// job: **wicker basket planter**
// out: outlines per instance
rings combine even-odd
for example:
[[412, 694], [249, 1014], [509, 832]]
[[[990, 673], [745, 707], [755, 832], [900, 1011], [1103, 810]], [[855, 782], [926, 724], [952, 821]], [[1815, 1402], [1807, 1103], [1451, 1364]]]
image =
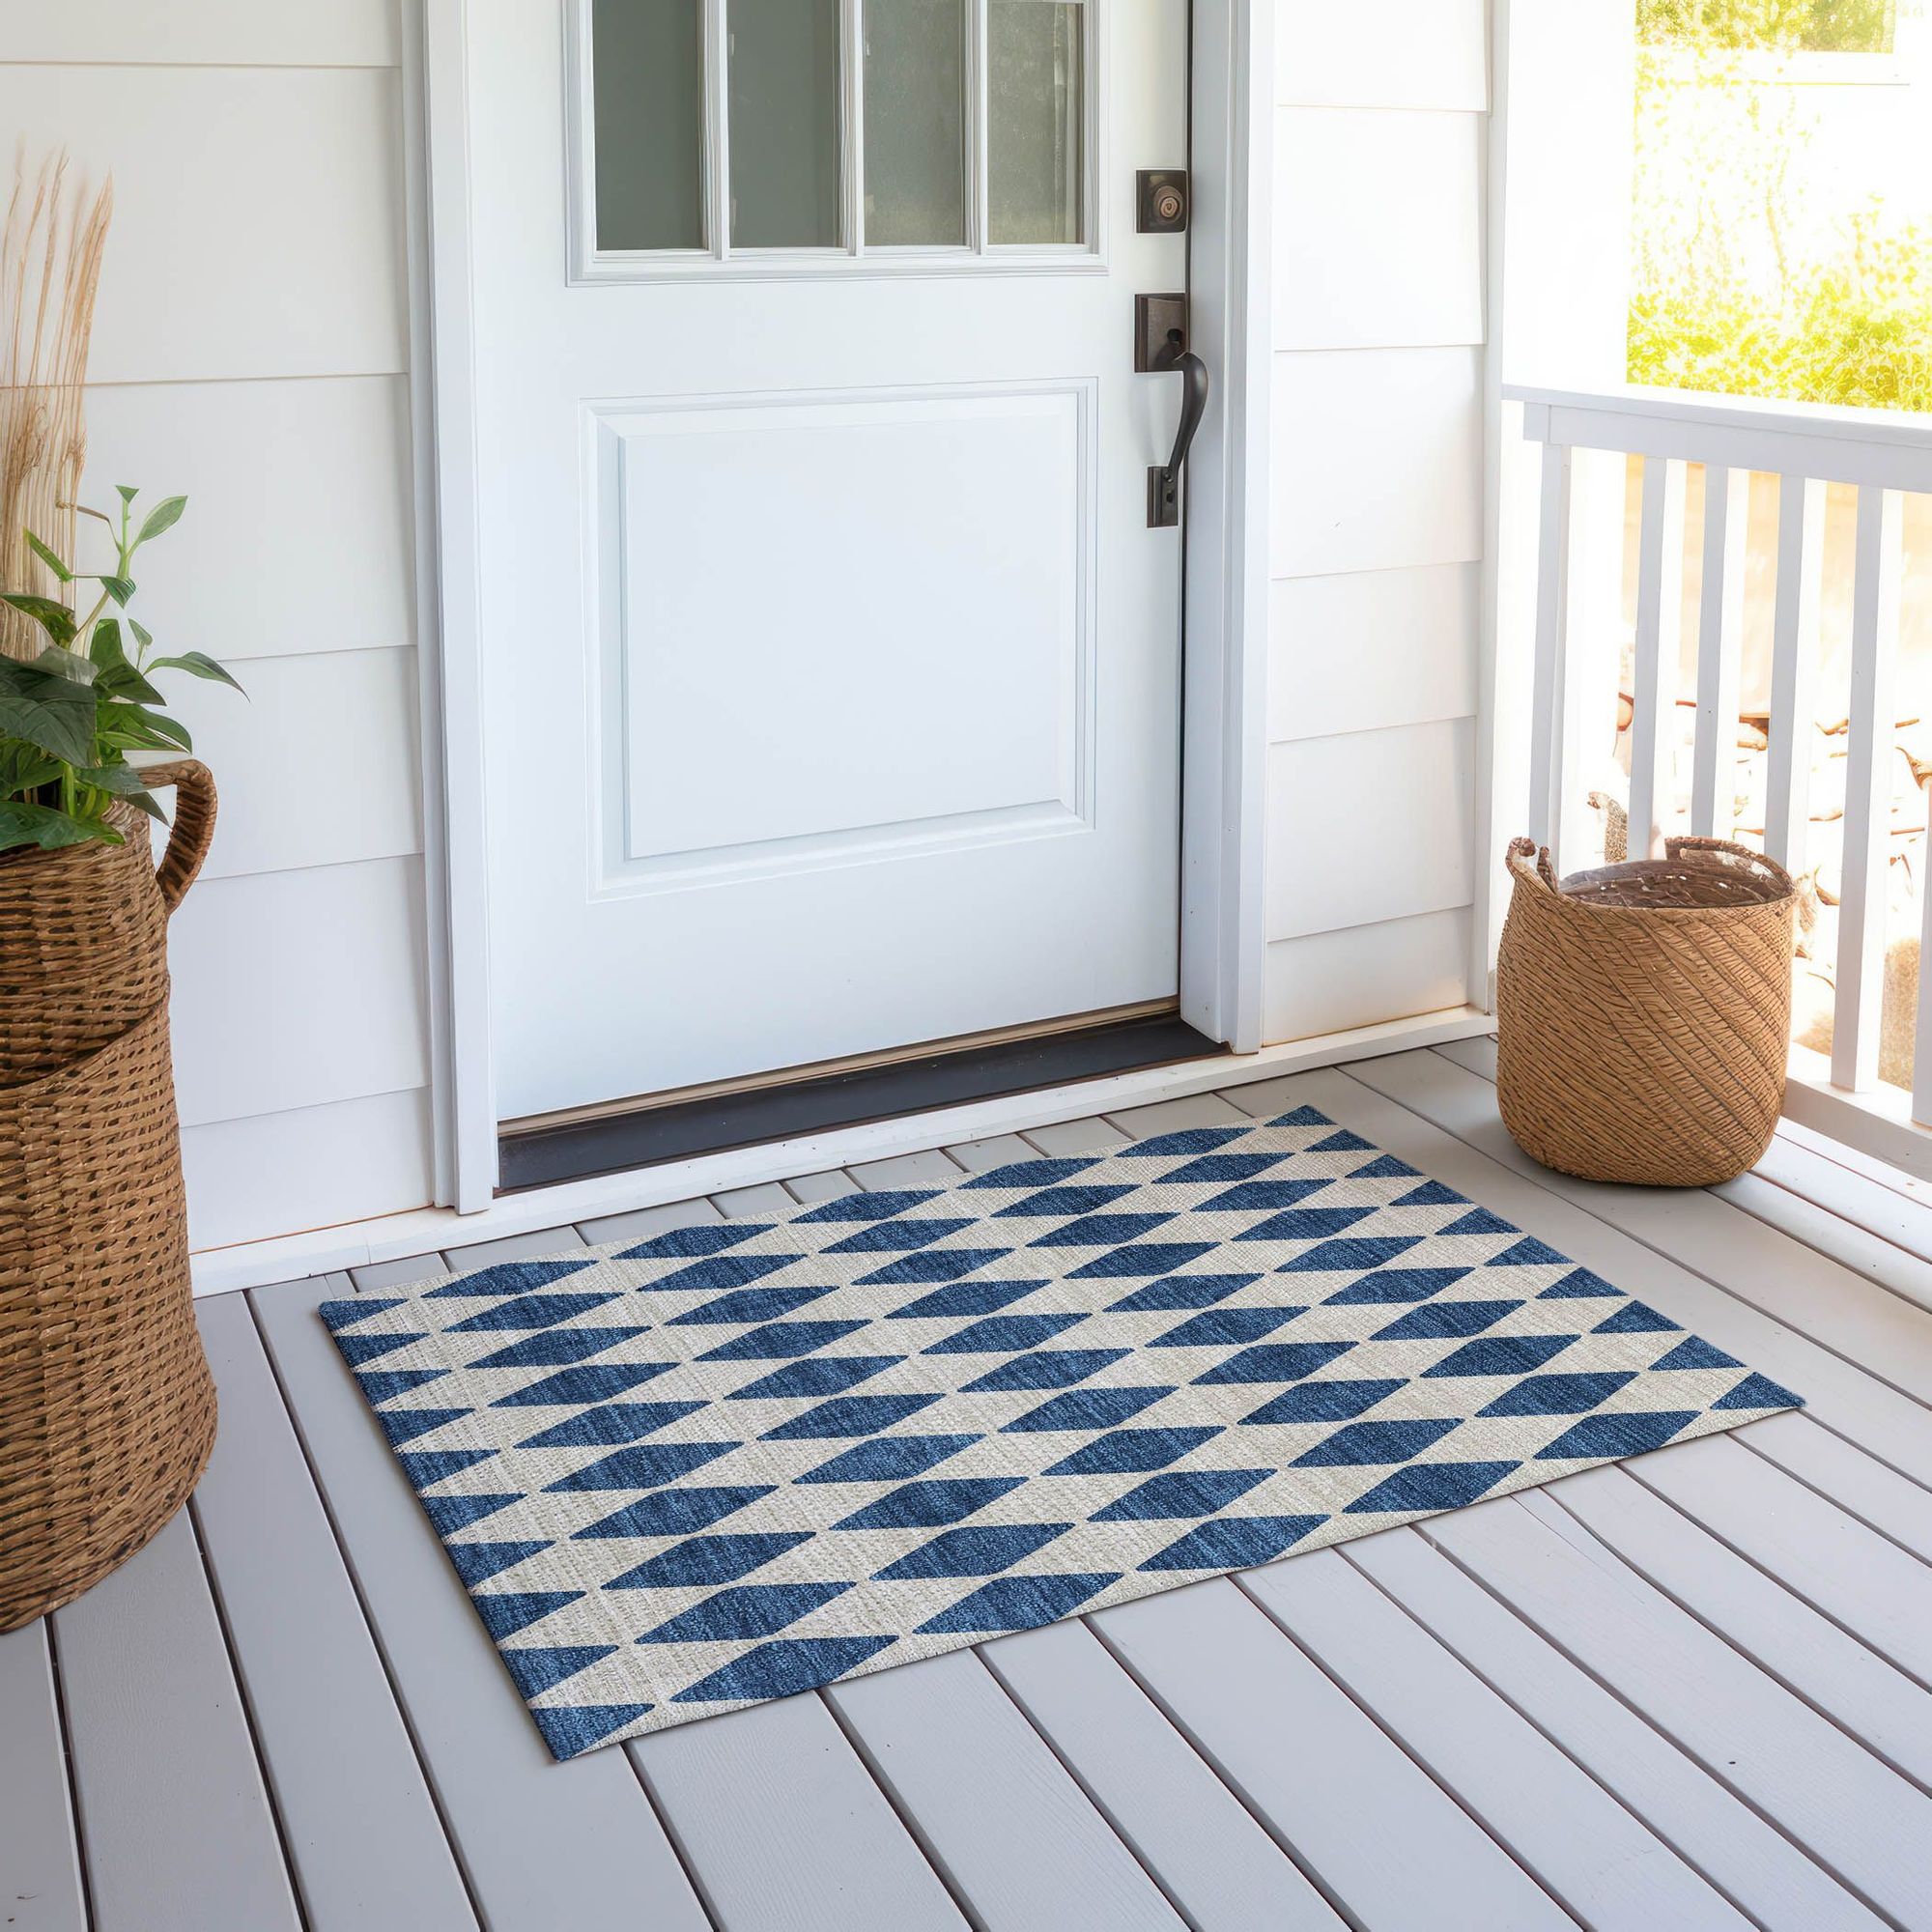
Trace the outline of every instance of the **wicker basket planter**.
[[1498, 966], [1499, 1101], [1503, 1121], [1520, 1148], [1546, 1166], [1599, 1181], [1692, 1187], [1728, 1179], [1755, 1165], [1769, 1144], [1782, 1105], [1790, 1026], [1796, 887], [1783, 868], [1743, 847], [1709, 838], [1668, 839], [1665, 856], [1555, 879], [1548, 854], [1520, 838], [1508, 848], [1514, 888]]
[[0, 1631], [11, 1630], [72, 1599], [139, 1549], [175, 1513], [200, 1477], [214, 1439], [214, 1391], [191, 1311], [185, 1209], [167, 1023], [166, 920], [194, 879], [213, 831], [215, 794], [206, 767], [185, 759], [150, 772], [150, 784], [178, 787], [175, 832], [158, 873], [150, 860], [146, 819], [127, 808], [115, 821], [128, 842], [0, 855]]

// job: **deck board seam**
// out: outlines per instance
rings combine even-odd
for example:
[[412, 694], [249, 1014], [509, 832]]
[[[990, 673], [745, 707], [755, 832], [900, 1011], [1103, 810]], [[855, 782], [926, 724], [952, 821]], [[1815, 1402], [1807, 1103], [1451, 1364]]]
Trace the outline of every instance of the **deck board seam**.
[[[1827, 1608], [1796, 1589], [1723, 1534], [1679, 1505], [1670, 1495], [1641, 1478], [1632, 1463], [1613, 1464], [1704, 1538], [1734, 1556], [1778, 1589], [1781, 1594], [1834, 1628], [1877, 1661], [1922, 1690], [1932, 1690], [1921, 1677], [1874, 1646], [1861, 1633]], [[1791, 1684], [1762, 1659], [1743, 1647], [1624, 1551], [1606, 1543], [1619, 1559], [1659, 1592], [1726, 1642], [1732, 1650], [1780, 1684], [1875, 1756], [1882, 1756], [1870, 1744], [1852, 1733], [1832, 1714], [1816, 1705], [1805, 1691]], [[1887, 1759], [1882, 1758], [1893, 1772], [1932, 1797], [1932, 1786]], [[1576, 1514], [1560, 1496], [1552, 1493], [1549, 1499], [1575, 1518]]]
[[[1841, 1267], [1845, 1267], [1908, 1307], [1927, 1314], [1927, 1304], [1827, 1247], [1811, 1237], [1766, 1215], [1750, 1205], [1748, 1197], [1737, 1199], [1719, 1193], [1715, 1186], [1702, 1190]], [[1751, 1178], [1858, 1232], [1895, 1254], [1902, 1264], [1925, 1263], [1926, 1259], [1883, 1234], [1855, 1221], [1777, 1177], [1752, 1170], [1745, 1178]]]
[[68, 1793], [70, 1818], [85, 1923], [89, 1932], [94, 1932], [98, 1922], [81, 1795], [71, 1740], [66, 1686], [54, 1618], [50, 1613], [40, 1619], [47, 1653], [62, 1751], [62, 1771]]
[[691, 1854], [662, 1803], [639, 1755], [630, 1743], [620, 1747], [638, 1783], [645, 1803], [657, 1821], [707, 1924], [716, 1932], [724, 1932], [724, 1922], [696, 1860]]
[[1471, 1823], [1523, 1877], [1525, 1881], [1545, 1895], [1561, 1915], [1582, 1928], [1587, 1922], [1475, 1809], [1469, 1800], [1423, 1759], [1405, 1738], [1378, 1715], [1248, 1583], [1245, 1572], [1229, 1576], [1236, 1588], [1334, 1689]]
[[[1766, 1453], [1751, 1441], [1749, 1430], [1739, 1430], [1730, 1438], [1763, 1462], [1907, 1555], [1925, 1567], [1932, 1568], [1932, 1559], [1856, 1509], [1845, 1498], [1835, 1494]], [[1833, 1436], [1882, 1468], [1890, 1470], [1892, 1466], [1861, 1446], [1828, 1430]], [[1798, 1411], [1798, 1418], [1808, 1426], [1825, 1428], [1806, 1411]]]
[[[280, 1362], [262, 1324], [255, 1291], [240, 1291], [302, 1461], [383, 1675], [466, 1899], [480, 1929], [488, 1924], [478, 1891], [456, 1833], [452, 1831], [444, 1801], [424, 1751], [412, 1712], [402, 1692], [395, 1665], [370, 1608], [363, 1583], [338, 1520], [335, 1506], [317, 1470], [314, 1453], [299, 1410], [291, 1400]], [[357, 1292], [352, 1278], [345, 1274], [338, 1279], [353, 1294]], [[315, 1277], [325, 1282], [337, 1277]]]
[[[1932, 1494], [1932, 1485], [1912, 1471], [1901, 1467], [1869, 1443], [1847, 1434], [1829, 1421], [1807, 1409], [1803, 1412], [1807, 1420], [1847, 1446], [1868, 1457], [1882, 1467], [1920, 1490]], [[1832, 1502], [1837, 1503], [1838, 1498], [1831, 1497]]]
[[880, 1796], [920, 1852], [945, 1892], [973, 1932], [990, 1932], [985, 1918], [975, 1907], [965, 1888], [906, 1802], [900, 1796], [855, 1726], [848, 1722], [837, 1700], [821, 1690], [814, 1692], [878, 1789]]
[[[1653, 1716], [1575, 1652], [1553, 1632], [1546, 1631], [1470, 1565], [1461, 1560], [1456, 1551], [1430, 1533], [1429, 1519], [1413, 1525], [1436, 1552], [1534, 1634], [1556, 1650], [1566, 1661], [1664, 1742], [1711, 1778], [1795, 1851], [1887, 1924], [1896, 1925], [1897, 1921], [1753, 1798], [1748, 1791], [1723, 1776], [1717, 1767], [1692, 1750]], [[1507, 1500], [1520, 1506], [1520, 1499], [1513, 1495]]]
[[[1744, 1918], [1764, 1931], [1764, 1922], [1685, 1846], [1668, 1834], [1662, 1823], [1643, 1814], [1512, 1695], [1509, 1687], [1483, 1670], [1350, 1554], [1349, 1543], [1334, 1547], [1354, 1571], [1492, 1693], [1649, 1834]], [[1710, 1777], [1701, 1765], [1654, 1726], [1645, 1726], [1700, 1776]], [[1536, 1641], [1550, 1642], [1520, 1616], [1516, 1620]], [[1571, 1662], [1558, 1645], [1550, 1644], [1552, 1649]]]
[[216, 1623], [248, 1742], [275, 1834], [289, 1894], [302, 1932], [312, 1932], [313, 1922], [309, 1903], [292, 1849], [283, 1802], [272, 1768], [264, 1749], [257, 1715], [249, 1692], [228, 1609], [203, 1530], [198, 1498], [191, 1493], [184, 1507], [191, 1539]]
[[1147, 1681], [1097, 1622], [1083, 1617], [1115, 1662], [1180, 1736], [1233, 1798], [1352, 1932], [1372, 1932], [1368, 1925], [1279, 1825], [1260, 1806], [1179, 1718], [1151, 1684]]
[[[970, 1645], [970, 1655], [979, 1662], [1021, 1719], [1031, 1728], [1125, 1852], [1143, 1871], [1190, 1932], [1202, 1932], [1202, 1928], [1160, 1873], [1122, 1828], [1069, 1757], [1015, 1693], [998, 1667], [986, 1657], [984, 1644]], [[1085, 1625], [1086, 1618], [1073, 1619]]]

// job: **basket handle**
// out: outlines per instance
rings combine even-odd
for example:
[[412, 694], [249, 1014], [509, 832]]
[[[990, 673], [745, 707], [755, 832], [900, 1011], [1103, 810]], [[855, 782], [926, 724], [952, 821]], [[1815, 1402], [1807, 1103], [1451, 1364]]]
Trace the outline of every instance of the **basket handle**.
[[169, 842], [156, 872], [165, 911], [170, 917], [185, 897], [208, 855], [216, 820], [217, 799], [213, 776], [207, 766], [194, 758], [180, 758], [145, 768], [141, 775], [149, 787], [172, 785], [177, 789], [176, 806]]
[[[1506, 853], [1506, 859], [1511, 872], [1525, 883], [1538, 884], [1552, 894], [1559, 892], [1559, 886], [1548, 847], [1538, 847], [1533, 840], [1525, 837], [1519, 837], [1511, 840]], [[1533, 856], [1536, 864], [1530, 863]]]

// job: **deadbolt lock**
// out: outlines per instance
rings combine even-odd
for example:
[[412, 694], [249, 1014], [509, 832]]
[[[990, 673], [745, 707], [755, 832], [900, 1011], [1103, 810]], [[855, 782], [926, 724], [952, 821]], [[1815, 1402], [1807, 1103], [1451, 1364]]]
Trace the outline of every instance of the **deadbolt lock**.
[[1138, 231], [1144, 233], [1180, 233], [1186, 230], [1188, 219], [1188, 173], [1184, 170], [1142, 170], [1137, 173]]

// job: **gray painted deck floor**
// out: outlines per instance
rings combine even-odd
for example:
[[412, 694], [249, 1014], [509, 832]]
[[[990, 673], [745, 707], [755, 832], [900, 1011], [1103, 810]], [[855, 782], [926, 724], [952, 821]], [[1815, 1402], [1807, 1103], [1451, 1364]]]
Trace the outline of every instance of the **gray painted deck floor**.
[[[1012, 1932], [1356, 1927], [1422, 1932], [1581, 1925], [1644, 1932], [1932, 1925], [1932, 1209], [1791, 1141], [1732, 1186], [1683, 1195], [1591, 1187], [1533, 1168], [1496, 1120], [1489, 1043], [1471, 1042], [1036, 1130], [1025, 1141], [1051, 1153], [1308, 1102], [1572, 1255], [1809, 1399], [1808, 1408], [1453, 1515], [554, 1765], [311, 1308], [351, 1286], [337, 1275], [202, 1302], [223, 1409], [213, 1465], [189, 1508], [130, 1565], [47, 1622], [0, 1638], [0, 1925], [41, 1932], [601, 1931], [915, 1932], [962, 1924]], [[947, 1179], [1027, 1152], [1011, 1136], [449, 1255], [466, 1264], [908, 1179]], [[355, 1271], [362, 1291], [422, 1271], [404, 1263]]]

